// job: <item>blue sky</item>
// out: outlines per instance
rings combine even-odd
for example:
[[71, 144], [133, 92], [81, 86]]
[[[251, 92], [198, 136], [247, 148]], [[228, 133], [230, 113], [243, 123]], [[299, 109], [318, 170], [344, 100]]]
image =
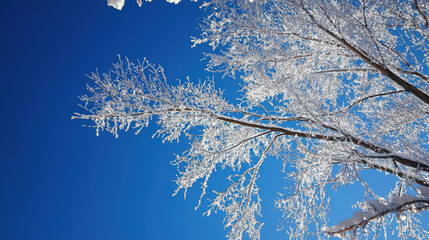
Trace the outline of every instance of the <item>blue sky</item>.
[[[109, 70], [119, 54], [134, 59], [148, 58], [151, 62], [163, 65], [170, 82], [188, 76], [195, 80], [212, 75], [204, 72], [205, 62], [200, 60], [203, 52], [210, 49], [203, 47], [191, 48], [190, 36], [198, 34], [198, 24], [205, 14], [195, 2], [185, 1], [176, 5], [157, 0], [138, 8], [133, 0], [128, 0], [123, 10], [119, 11], [107, 6], [105, 0], [95, 1], [60, 1], [56, 0], [34, 1], [1, 0], [0, 5], [1, 86], [0, 91], [2, 115], [1, 119], [0, 184], [0, 239], [71, 239], [187, 239], [223, 239], [227, 232], [223, 229], [222, 214], [203, 217], [204, 206], [197, 211], [193, 210], [200, 192], [198, 186], [191, 190], [186, 202], [181, 195], [171, 197], [175, 187], [176, 168], [169, 163], [174, 159], [173, 153], [180, 153], [187, 148], [186, 142], [175, 144], [162, 144], [160, 140], [151, 138], [155, 130], [154, 125], [136, 136], [132, 132], [122, 133], [118, 139], [106, 133], [97, 138], [93, 129], [82, 127], [83, 121], [70, 119], [74, 112], [80, 112], [78, 96], [85, 93], [85, 85], [91, 82], [85, 75], [97, 69], [101, 72]], [[281, 218], [281, 213], [274, 210], [273, 202], [284, 181], [281, 172], [282, 164], [280, 160], [270, 159], [262, 168], [261, 190], [265, 225], [262, 234], [263, 239], [279, 239], [286, 236], [284, 232], [276, 232], [275, 228]], [[338, 198], [345, 210], [337, 209], [333, 217], [333, 222], [352, 215], [353, 210], [349, 208], [356, 196], [349, 194]], [[219, 87], [227, 88], [225, 96], [232, 97], [235, 93], [228, 79], [217, 81]]]

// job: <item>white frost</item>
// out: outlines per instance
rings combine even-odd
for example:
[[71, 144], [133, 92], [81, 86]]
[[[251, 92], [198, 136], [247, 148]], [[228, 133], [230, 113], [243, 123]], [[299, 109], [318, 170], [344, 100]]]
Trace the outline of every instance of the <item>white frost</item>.
[[408, 206], [423, 204], [423, 206], [427, 206], [429, 203], [429, 187], [420, 187], [416, 190], [421, 196], [413, 196], [405, 194], [406, 195], [392, 197], [389, 201], [371, 201], [365, 202], [364, 206], [365, 210], [359, 212], [355, 212], [353, 217], [341, 222], [334, 226], [326, 227], [322, 230], [330, 234], [334, 234], [360, 226], [364, 226], [368, 222], [375, 218], [377, 218], [389, 213], [394, 212], [400, 212], [403, 207]]
[[110, 6], [111, 6], [119, 10], [121, 10], [124, 5], [125, 1], [126, 0], [107, 0], [107, 5]]
[[178, 4], [181, 0], [166, 0], [167, 2], [172, 3]]
[[[108, 3], [106, 4], [109, 6], [111, 6], [119, 10], [121, 10], [123, 8], [125, 1], [126, 0], [107, 0]], [[181, 0], [166, 0], [167, 2], [172, 3], [178, 4]], [[137, 0], [137, 4], [141, 7], [142, 5], [142, 0]], [[150, 2], [153, 0], [146, 0], [144, 1]]]

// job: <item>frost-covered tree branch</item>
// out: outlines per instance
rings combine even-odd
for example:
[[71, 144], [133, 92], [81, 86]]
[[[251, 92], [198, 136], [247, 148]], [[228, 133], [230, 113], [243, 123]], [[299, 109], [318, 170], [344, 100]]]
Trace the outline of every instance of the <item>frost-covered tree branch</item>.
[[335, 226], [325, 228], [324, 231], [330, 234], [339, 235], [351, 230], [355, 230], [358, 228], [363, 228], [370, 222], [377, 218], [380, 218], [390, 213], [395, 213], [399, 215], [405, 211], [413, 211], [415, 212], [423, 210], [429, 209], [429, 188], [419, 188], [418, 192], [420, 196], [412, 196], [407, 194], [400, 196], [392, 196], [390, 200], [372, 201], [364, 202], [362, 206], [364, 211], [355, 213], [355, 215], [351, 218], [346, 220]]
[[[81, 97], [86, 113], [77, 113], [74, 118], [93, 120], [97, 133], [107, 131], [117, 136], [120, 130], [135, 129], [137, 133], [153, 119], [160, 127], [155, 135], [168, 142], [187, 138], [191, 147], [175, 160], [179, 173], [176, 194], [200, 183], [202, 189], [198, 208], [209, 189], [210, 177], [218, 170], [232, 171], [227, 189], [216, 189], [216, 184], [210, 184], [216, 195], [207, 212], [220, 211], [226, 213], [225, 226], [229, 228], [228, 238], [241, 239], [244, 234], [253, 239], [259, 239], [262, 225], [260, 214], [261, 208], [258, 184], [259, 170], [265, 159], [274, 157], [283, 161], [286, 177], [293, 183], [277, 201], [276, 206], [284, 212], [285, 223], [289, 224], [288, 236], [292, 239], [304, 239], [310, 236], [324, 238], [334, 235], [342, 237], [375, 237], [388, 227], [396, 228], [396, 234], [403, 238], [424, 239], [429, 233], [422, 227], [416, 214], [428, 210], [429, 166], [429, 33], [427, 28], [429, 3], [415, 0], [402, 1], [394, 0], [329, 1], [323, 0], [274, 0], [250, 1], [209, 0], [202, 4], [209, 14], [201, 26], [202, 34], [192, 39], [194, 45], [209, 44], [214, 52], [206, 54], [209, 70], [222, 73], [233, 81], [239, 81], [242, 87], [239, 100], [227, 101], [212, 80], [196, 82], [189, 80], [178, 82], [167, 82], [162, 68], [146, 61], [133, 63], [127, 59], [119, 61], [110, 72], [104, 74], [94, 73], [89, 76], [95, 83], [88, 86], [89, 94]], [[360, 182], [366, 191], [362, 199], [355, 199], [363, 210], [350, 219], [328, 228], [329, 197], [326, 189]], [[387, 196], [379, 195], [361, 175], [364, 171], [382, 172], [396, 177], [396, 185]], [[108, 1], [118, 8], [122, 8], [123, 1]]]

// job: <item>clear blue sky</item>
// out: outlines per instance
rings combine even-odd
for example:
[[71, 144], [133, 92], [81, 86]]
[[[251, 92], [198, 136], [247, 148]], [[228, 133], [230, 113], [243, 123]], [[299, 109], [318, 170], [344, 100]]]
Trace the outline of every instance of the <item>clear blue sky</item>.
[[[157, 0], [138, 8], [134, 0], [128, 0], [123, 10], [119, 11], [107, 6], [105, 0], [95, 1], [80, 0], [72, 1], [47, 0], [41, 1], [31, 1], [1, 0], [0, 7], [1, 85], [0, 89], [1, 119], [2, 132], [0, 136], [0, 239], [84, 240], [89, 239], [117, 240], [138, 239], [223, 239], [227, 232], [223, 229], [222, 214], [203, 217], [204, 208], [194, 211], [199, 193], [198, 185], [194, 188], [186, 201], [179, 195], [175, 197], [171, 196], [176, 186], [174, 182], [176, 170], [169, 162], [174, 159], [173, 153], [180, 153], [186, 149], [186, 141], [179, 144], [162, 144], [159, 140], [150, 138], [156, 129], [152, 126], [136, 136], [132, 132], [122, 133], [118, 139], [106, 133], [97, 138], [93, 129], [82, 127], [83, 121], [69, 119], [75, 112], [80, 112], [78, 96], [85, 93], [85, 85], [91, 81], [83, 74], [93, 72], [97, 67], [101, 72], [109, 70], [119, 54], [134, 59], [148, 58], [151, 62], [161, 64], [166, 70], [167, 77], [172, 81], [188, 76], [196, 80], [211, 75], [203, 71], [205, 63], [200, 60], [208, 49], [203, 47], [191, 48], [190, 36], [198, 34], [197, 26], [205, 14], [196, 3], [185, 1], [176, 5]], [[262, 232], [263, 239], [279, 239], [286, 236], [284, 232], [276, 232], [275, 228], [282, 214], [274, 211], [273, 202], [284, 181], [280, 171], [282, 164], [280, 160], [273, 159], [265, 164], [260, 185], [264, 203], [263, 210], [265, 225]], [[350, 201], [344, 205], [345, 197], [340, 197], [337, 203], [341, 202], [348, 211], [345, 216], [351, 216]], [[228, 88], [228, 80], [221, 80], [218, 86]], [[345, 218], [340, 214], [334, 214], [335, 221]], [[234, 90], [227, 90], [226, 96], [233, 96]], [[347, 197], [357, 197], [350, 193]]]

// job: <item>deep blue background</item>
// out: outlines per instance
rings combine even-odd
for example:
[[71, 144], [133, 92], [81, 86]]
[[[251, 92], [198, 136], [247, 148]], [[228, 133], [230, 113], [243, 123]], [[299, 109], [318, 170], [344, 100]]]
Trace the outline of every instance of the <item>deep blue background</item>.
[[[134, 0], [128, 0], [123, 10], [119, 11], [107, 6], [105, 1], [61, 1], [55, 0], [31, 1], [1, 0], [0, 5], [0, 102], [1, 106], [0, 161], [0, 239], [41, 239], [45, 240], [70, 239], [187, 239], [223, 239], [227, 232], [223, 230], [222, 214], [203, 217], [208, 201], [203, 201], [201, 209], [194, 211], [200, 191], [198, 183], [190, 192], [187, 200], [183, 200], [183, 195], [171, 196], [175, 189], [176, 168], [169, 163], [174, 159], [173, 153], [180, 153], [186, 149], [186, 140], [176, 144], [162, 144], [159, 139], [150, 138], [155, 131], [155, 124], [137, 136], [132, 133], [121, 133], [118, 139], [105, 133], [96, 138], [94, 129], [82, 127], [86, 122], [70, 119], [74, 112], [80, 112], [78, 96], [85, 93], [85, 85], [91, 83], [84, 73], [90, 73], [98, 68], [100, 72], [108, 71], [119, 53], [133, 60], [147, 57], [151, 62], [163, 65], [170, 82], [189, 76], [194, 80], [213, 76], [203, 71], [207, 62], [201, 61], [202, 52], [210, 50], [204, 47], [191, 48], [190, 36], [198, 35], [198, 24], [205, 14], [195, 2], [185, 1], [177, 5], [158, 0], [138, 8]], [[281, 212], [275, 211], [273, 204], [278, 192], [286, 183], [281, 172], [282, 162], [277, 159], [268, 159], [262, 167], [261, 192], [263, 199], [263, 220], [266, 224], [263, 228], [262, 239], [276, 239], [287, 238], [285, 232], [275, 232], [281, 218]], [[359, 193], [336, 194], [332, 218], [333, 223], [350, 216], [353, 211], [349, 206], [358, 199]], [[235, 86], [230, 79], [219, 80], [218, 86], [226, 89], [225, 96], [234, 100]], [[393, 179], [384, 177], [378, 180], [381, 187], [389, 190], [388, 181]], [[224, 178], [221, 173], [216, 179]]]

